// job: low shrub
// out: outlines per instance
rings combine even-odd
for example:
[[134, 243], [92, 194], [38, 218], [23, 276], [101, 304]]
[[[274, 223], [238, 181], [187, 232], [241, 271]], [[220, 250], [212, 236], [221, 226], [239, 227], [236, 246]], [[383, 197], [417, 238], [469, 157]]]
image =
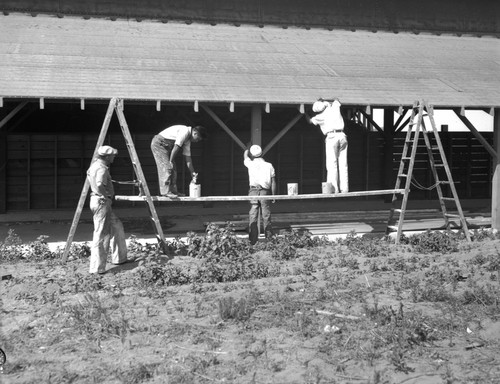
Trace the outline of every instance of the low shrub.
[[52, 260], [57, 257], [56, 253], [52, 252], [49, 248], [46, 240], [49, 236], [39, 236], [35, 241], [24, 244], [19, 236], [18, 236], [13, 229], [9, 230], [8, 235], [3, 242], [0, 242], [0, 261], [5, 262], [32, 261]]
[[412, 235], [408, 238], [408, 242], [412, 247], [415, 252], [424, 253], [438, 252], [445, 253], [450, 253], [458, 251], [458, 247], [460, 238], [460, 235], [452, 232], [453, 231], [435, 231], [427, 230], [426, 232], [419, 234]]

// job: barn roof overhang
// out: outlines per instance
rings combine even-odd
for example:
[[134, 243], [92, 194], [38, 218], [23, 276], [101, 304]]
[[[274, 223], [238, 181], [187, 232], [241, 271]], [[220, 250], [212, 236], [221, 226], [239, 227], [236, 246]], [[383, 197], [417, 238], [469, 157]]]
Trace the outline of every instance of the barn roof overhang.
[[77, 17], [32, 16], [20, 13], [0, 16], [0, 97], [7, 100], [11, 98], [69, 100], [107, 100], [116, 97], [139, 102], [271, 104], [292, 105], [310, 104], [319, 97], [327, 98], [338, 97], [344, 105], [382, 107], [411, 106], [415, 100], [425, 99], [437, 108], [475, 108], [488, 109], [500, 106], [500, 45], [499, 38], [467, 36], [312, 29], [202, 24], [193, 23], [92, 19]]

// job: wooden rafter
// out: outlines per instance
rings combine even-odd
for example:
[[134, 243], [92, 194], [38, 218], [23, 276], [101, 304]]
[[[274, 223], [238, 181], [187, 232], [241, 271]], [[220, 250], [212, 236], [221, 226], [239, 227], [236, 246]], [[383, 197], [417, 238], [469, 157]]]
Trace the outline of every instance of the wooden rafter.
[[246, 145], [243, 144], [243, 143], [231, 130], [208, 106], [202, 105], [200, 106], [213, 118], [226, 133], [243, 149], [246, 149]]
[[473, 134], [484, 147], [493, 158], [497, 158], [497, 152], [493, 148], [480, 133], [474, 126], [466, 116], [461, 115], [460, 110], [454, 109], [455, 113], [458, 117], [466, 126]]

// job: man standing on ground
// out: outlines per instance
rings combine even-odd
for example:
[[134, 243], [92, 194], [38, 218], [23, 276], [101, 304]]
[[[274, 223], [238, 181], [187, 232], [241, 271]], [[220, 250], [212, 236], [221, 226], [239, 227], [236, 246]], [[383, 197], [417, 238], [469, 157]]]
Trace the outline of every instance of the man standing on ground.
[[174, 198], [185, 195], [179, 193], [177, 187], [177, 180], [176, 157], [181, 151], [185, 159], [186, 165], [190, 172], [193, 180], [196, 180], [198, 174], [196, 173], [192, 163], [191, 154], [191, 142], [198, 142], [207, 138], [207, 134], [206, 129], [202, 126], [196, 126], [192, 127], [183, 125], [175, 125], [165, 129], [153, 137], [151, 144], [151, 149], [157, 166], [160, 194], [167, 197]]
[[91, 191], [90, 202], [90, 208], [93, 214], [94, 227], [93, 238], [91, 249], [90, 264], [89, 272], [102, 274], [106, 272], [106, 268], [107, 256], [111, 245], [112, 255], [111, 259], [113, 264], [122, 264], [128, 262], [127, 257], [127, 249], [123, 225], [119, 218], [112, 212], [112, 203], [114, 196], [114, 189], [108, 166], [113, 162], [118, 151], [110, 146], [100, 146], [98, 150], [96, 159], [91, 165], [87, 171], [87, 177], [90, 184]]
[[310, 120], [314, 125], [319, 125], [325, 137], [326, 169], [327, 169], [327, 181], [332, 184], [335, 193], [341, 192], [345, 193], [349, 191], [348, 182], [348, 172], [347, 155], [348, 143], [347, 138], [344, 132], [344, 121], [340, 111], [340, 102], [337, 98], [331, 104], [327, 101], [319, 100], [313, 104], [313, 111], [319, 113]]
[[[248, 149], [244, 151], [244, 164], [248, 169], [250, 190], [249, 188], [249, 196], [276, 195], [276, 190], [275, 171], [271, 163], [265, 161], [262, 157], [262, 148], [258, 145], [253, 145]], [[258, 230], [259, 210], [261, 208], [264, 224], [264, 229], [266, 238], [270, 238], [273, 234], [271, 221], [270, 200], [250, 200], [251, 207], [249, 213], [249, 242], [253, 245], [257, 242], [259, 234]]]

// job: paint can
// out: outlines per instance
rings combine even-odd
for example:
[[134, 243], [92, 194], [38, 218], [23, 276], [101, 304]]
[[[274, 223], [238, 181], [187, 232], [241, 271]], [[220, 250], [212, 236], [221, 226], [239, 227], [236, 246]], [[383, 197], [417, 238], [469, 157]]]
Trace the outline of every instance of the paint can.
[[288, 183], [287, 185], [288, 195], [298, 195], [298, 183]]
[[189, 188], [189, 196], [192, 197], [201, 197], [201, 184], [198, 184], [190, 183]]
[[333, 190], [333, 186], [331, 182], [322, 182], [322, 194], [330, 194], [334, 192]]

